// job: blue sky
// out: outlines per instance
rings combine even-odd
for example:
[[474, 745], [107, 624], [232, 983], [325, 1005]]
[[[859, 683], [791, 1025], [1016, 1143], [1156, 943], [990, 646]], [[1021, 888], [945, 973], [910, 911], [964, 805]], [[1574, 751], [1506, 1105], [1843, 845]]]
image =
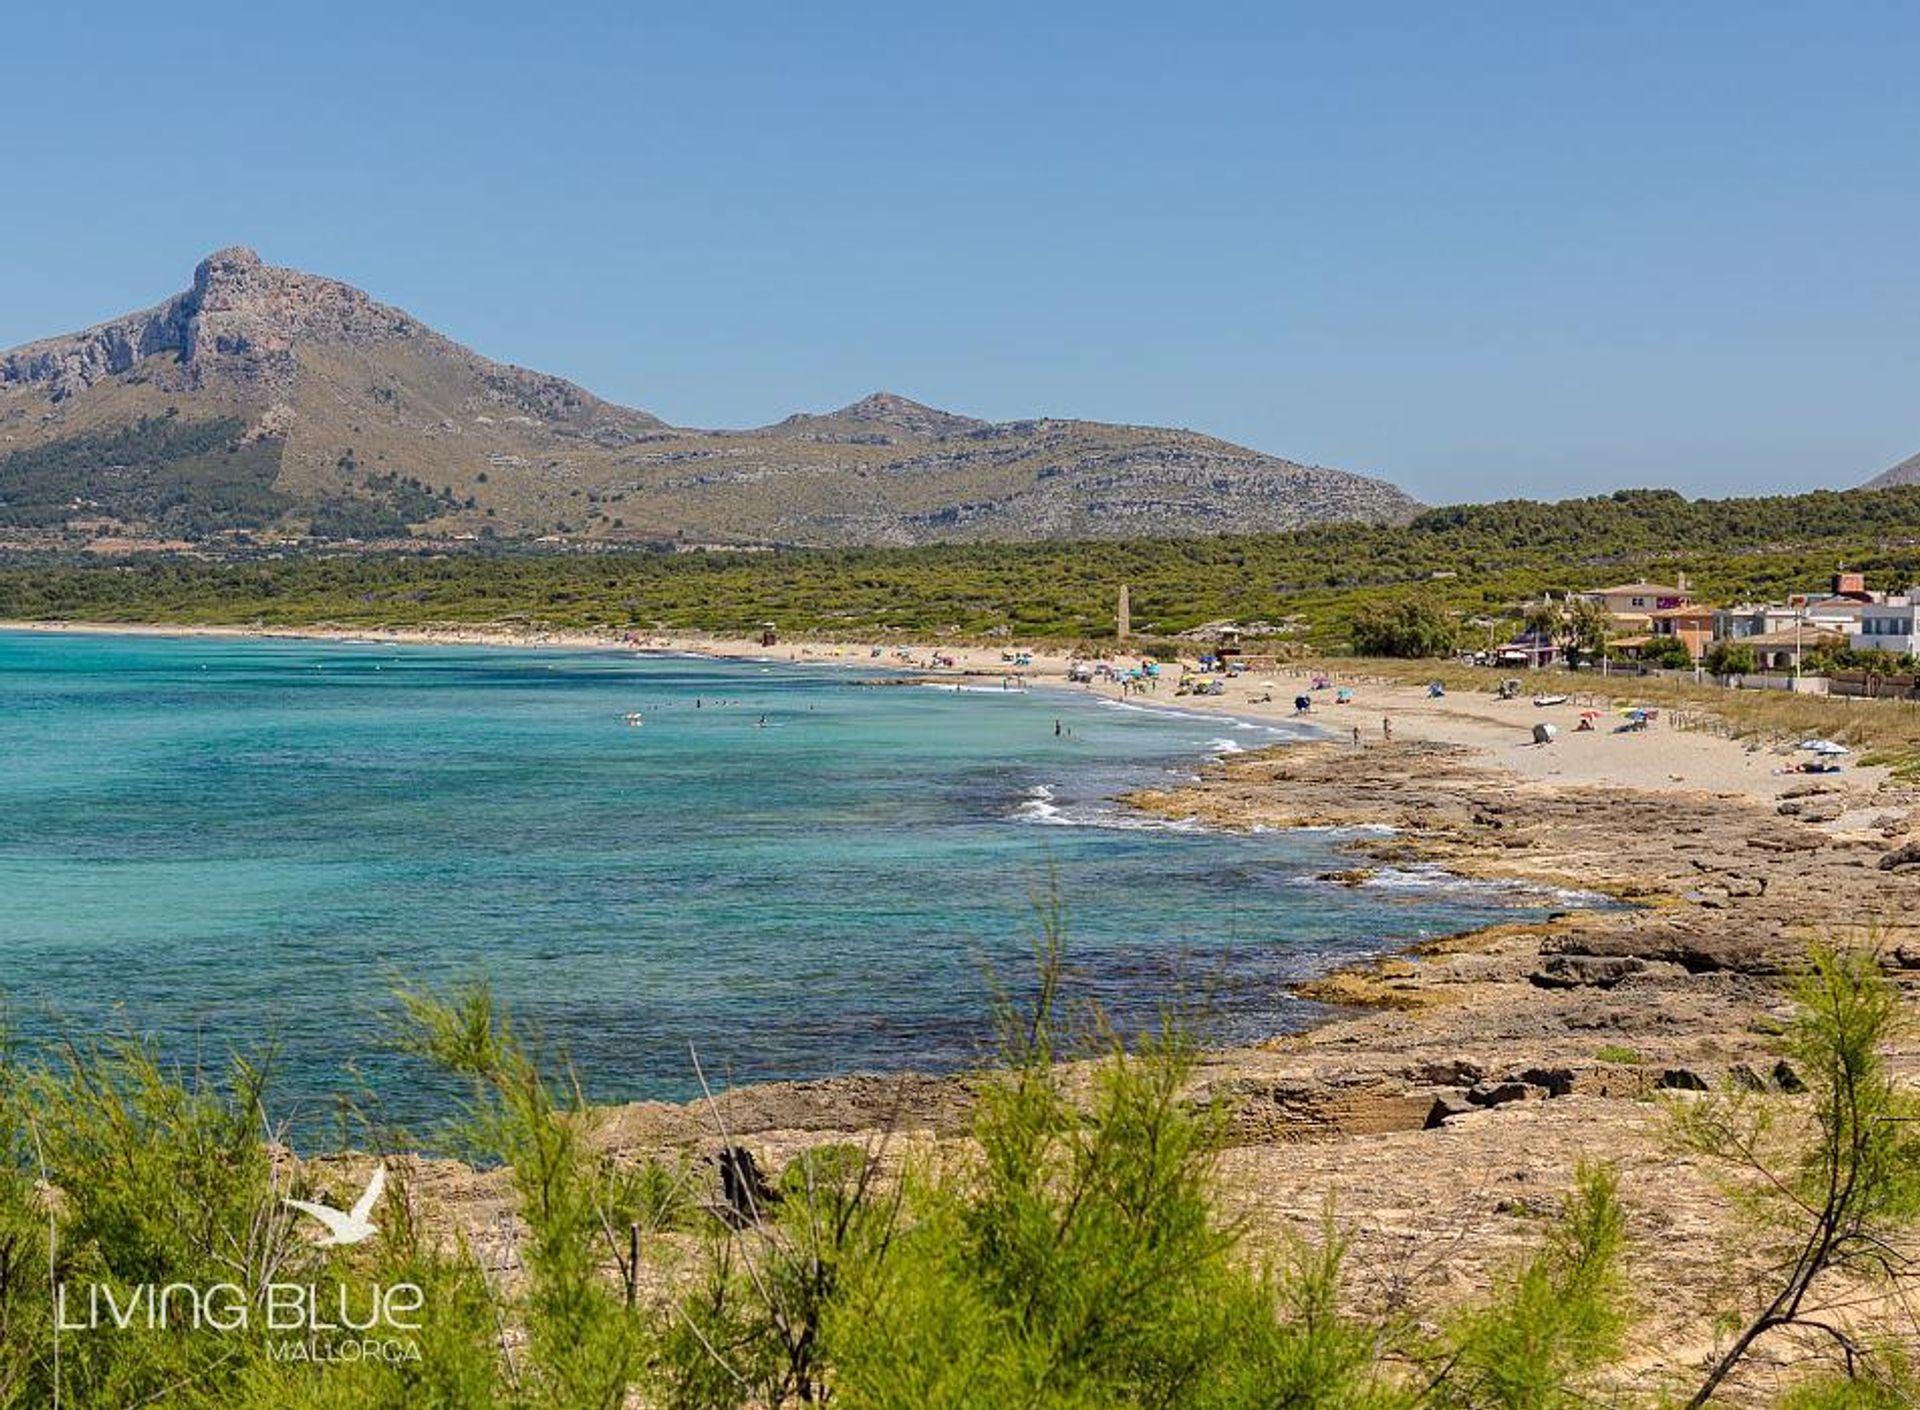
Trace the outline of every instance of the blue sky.
[[270, 259], [351, 280], [492, 356], [554, 372], [683, 425], [753, 425], [883, 388], [986, 418], [1050, 414], [1192, 426], [1282, 455], [1386, 476], [1433, 502], [1669, 484], [1702, 495], [1850, 485], [1920, 448], [1920, 6], [1727, 3], [1218, 4], [1046, 3], [370, 4], [156, 3], [17, 7], [0, 48], [10, 210], [0, 222], [0, 347], [159, 301], [215, 246], [246, 242]]

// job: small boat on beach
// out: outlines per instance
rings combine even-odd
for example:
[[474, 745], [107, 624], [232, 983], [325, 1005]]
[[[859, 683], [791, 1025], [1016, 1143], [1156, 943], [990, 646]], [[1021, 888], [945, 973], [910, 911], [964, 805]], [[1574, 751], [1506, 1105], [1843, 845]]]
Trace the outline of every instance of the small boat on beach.
[[1533, 705], [1543, 708], [1566, 704], [1570, 697], [1563, 694], [1539, 695], [1533, 698]]

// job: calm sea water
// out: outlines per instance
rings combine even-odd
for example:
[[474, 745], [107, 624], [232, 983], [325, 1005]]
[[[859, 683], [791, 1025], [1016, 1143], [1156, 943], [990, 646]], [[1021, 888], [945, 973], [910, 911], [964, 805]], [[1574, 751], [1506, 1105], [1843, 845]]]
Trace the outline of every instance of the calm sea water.
[[1231, 836], [1131, 817], [1108, 801], [1125, 787], [1188, 776], [1209, 752], [1274, 742], [1277, 730], [1102, 704], [1076, 695], [871, 687], [855, 669], [636, 657], [628, 653], [0, 633], [0, 977], [16, 1032], [120, 1025], [155, 1035], [175, 1054], [214, 1059], [271, 1031], [283, 1049], [280, 1103], [295, 1120], [313, 1120], [335, 1093], [364, 1084], [401, 1117], [424, 1121], [442, 1090], [384, 1047], [396, 979], [435, 986], [484, 974], [517, 1014], [570, 1051], [594, 1097], [689, 1096], [691, 1042], [709, 1071], [739, 1080], [971, 1062], [985, 1041], [983, 965], [1017, 977], [1029, 951], [1036, 899], [1057, 886], [1083, 988], [1135, 1020], [1175, 993], [1208, 995], [1214, 1037], [1242, 1037], [1300, 1025], [1312, 1010], [1282, 995], [1283, 983], [1349, 957], [1549, 904], [1547, 898], [1408, 875], [1356, 890], [1312, 879], [1343, 860], [1327, 834]]

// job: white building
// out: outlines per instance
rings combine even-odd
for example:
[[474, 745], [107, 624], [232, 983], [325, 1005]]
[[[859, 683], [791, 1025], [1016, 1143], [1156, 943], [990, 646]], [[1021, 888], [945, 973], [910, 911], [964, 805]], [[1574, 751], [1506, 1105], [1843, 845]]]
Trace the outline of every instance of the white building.
[[1806, 625], [1851, 634], [1863, 631], [1862, 625], [1866, 613], [1876, 607], [1907, 600], [1897, 597], [1875, 602], [1835, 596], [1816, 596], [1799, 603], [1797, 609], [1801, 621]]
[[1714, 635], [1716, 640], [1739, 640], [1778, 631], [1793, 630], [1799, 613], [1795, 607], [1770, 604], [1744, 603], [1714, 610]]
[[1911, 591], [1905, 597], [1893, 598], [1883, 603], [1866, 604], [1862, 609], [1858, 626], [1849, 639], [1855, 650], [1880, 650], [1896, 655], [1920, 655], [1920, 641], [1916, 640], [1916, 607]]

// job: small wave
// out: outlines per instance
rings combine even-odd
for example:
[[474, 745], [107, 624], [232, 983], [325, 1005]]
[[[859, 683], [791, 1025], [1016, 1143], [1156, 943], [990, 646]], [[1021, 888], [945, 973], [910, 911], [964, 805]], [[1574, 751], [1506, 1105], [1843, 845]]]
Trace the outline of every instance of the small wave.
[[1051, 785], [1039, 784], [1030, 789], [1026, 798], [1015, 810], [1014, 816], [1022, 820], [1037, 823], [1050, 823], [1060, 816], [1060, 810], [1054, 801], [1057, 795]]
[[1229, 738], [1217, 738], [1206, 742], [1205, 747], [1208, 752], [1217, 756], [1241, 753], [1246, 752], [1245, 747], [1237, 741]]
[[1059, 804], [1056, 790], [1051, 785], [1039, 784], [1029, 789], [1025, 798], [1015, 807], [1012, 817], [1019, 822], [1044, 826], [1078, 827], [1120, 831], [1166, 831], [1192, 833], [1206, 830], [1197, 818], [1167, 819], [1095, 804], [1069, 807]]
[[1207, 830], [1197, 817], [1173, 819], [1105, 812], [1068, 812], [1055, 808], [1044, 816], [1033, 816], [1028, 820], [1051, 826], [1074, 827], [1113, 831], [1143, 831], [1189, 833], [1200, 833]]
[[[1565, 888], [1513, 879], [1463, 877], [1435, 864], [1418, 864], [1406, 867], [1386, 866], [1375, 869], [1359, 884], [1362, 888], [1402, 892], [1463, 892], [1483, 896], [1501, 896], [1537, 902], [1543, 901], [1572, 906], [1607, 906], [1613, 903], [1601, 894], [1576, 888]], [[1299, 877], [1294, 884], [1311, 886], [1350, 883], [1324, 881], [1318, 877]]]
[[1226, 714], [1167, 707], [1159, 707], [1101, 697], [1095, 700], [1096, 705], [1108, 710], [1144, 714], [1191, 723], [1203, 721], [1235, 730], [1262, 732], [1277, 739], [1300, 740], [1311, 738], [1317, 733], [1311, 725], [1254, 721]]
[[1196, 718], [1195, 712], [1163, 707], [1152, 707], [1132, 702], [1101, 697], [1095, 701], [1102, 708], [1119, 712], [1138, 713], [1191, 722]]

